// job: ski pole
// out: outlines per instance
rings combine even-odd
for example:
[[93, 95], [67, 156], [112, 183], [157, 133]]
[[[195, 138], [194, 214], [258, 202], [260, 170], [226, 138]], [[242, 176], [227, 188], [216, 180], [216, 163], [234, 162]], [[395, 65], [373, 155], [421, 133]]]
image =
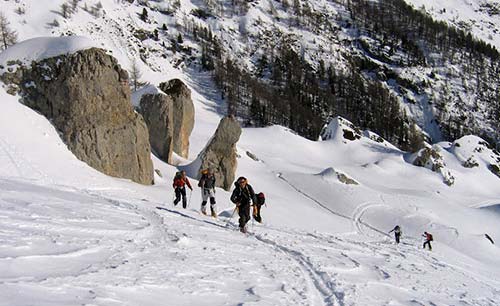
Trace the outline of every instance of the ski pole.
[[230, 217], [226, 223], [225, 227], [226, 227], [228, 226], [230, 221], [233, 217], [238, 207], [239, 206], [235, 206], [235, 207]]

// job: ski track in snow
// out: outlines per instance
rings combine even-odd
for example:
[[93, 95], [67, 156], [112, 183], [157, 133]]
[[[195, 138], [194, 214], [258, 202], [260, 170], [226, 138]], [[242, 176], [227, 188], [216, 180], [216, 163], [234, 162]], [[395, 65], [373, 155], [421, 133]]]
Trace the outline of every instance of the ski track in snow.
[[[34, 285], [51, 293], [63, 283], [84, 291], [79, 300], [95, 305], [140, 305], [137, 301], [126, 301], [130, 294], [138, 290], [147, 295], [164, 291], [177, 292], [179, 301], [194, 299], [198, 301], [212, 290], [217, 297], [229, 295], [233, 304], [257, 303], [279, 305], [363, 305], [363, 296], [377, 290], [395, 290], [409, 297], [413, 296], [411, 291], [433, 293], [432, 285], [419, 280], [429, 274], [433, 277], [446, 271], [441, 277], [450, 282], [457, 277], [470, 280], [475, 284], [496, 293], [495, 284], [488, 284], [488, 279], [442, 261], [439, 255], [422, 251], [417, 240], [407, 237], [399, 247], [384, 239], [366, 242], [330, 234], [302, 231], [257, 224], [251, 227], [252, 234], [242, 235], [233, 228], [225, 225], [234, 223], [226, 218], [212, 219], [190, 209], [173, 208], [148, 200], [113, 196], [123, 190], [102, 190], [64, 191], [2, 179], [0, 183], [4, 192], [0, 198], [2, 211], [14, 202], [21, 206], [20, 200], [12, 201], [16, 194], [40, 188], [55, 196], [50, 201], [43, 195], [24, 205], [45, 210], [66, 209], [65, 202], [73, 197], [83, 211], [89, 215], [91, 207], [97, 213], [113, 213], [114, 217], [124, 216], [133, 223], [132, 227], [106, 229], [102, 224], [93, 223], [93, 227], [77, 225], [83, 222], [95, 222], [97, 215], [86, 220], [53, 220], [48, 220], [41, 214], [30, 222], [18, 213], [18, 219], [4, 223], [4, 227], [29, 231], [35, 236], [49, 236], [55, 243], [62, 242], [63, 247], [69, 237], [78, 237], [77, 247], [46, 254], [35, 253], [1, 256], [0, 264], [36, 267], [22, 275], [3, 275], [0, 279], [0, 288]], [[362, 216], [369, 209], [383, 204], [374, 202], [360, 204], [352, 217], [362, 236], [373, 232], [365, 232]], [[474, 298], [468, 300], [469, 305], [496, 305], [492, 300]], [[458, 299], [456, 289], [444, 289], [441, 293], [452, 300]], [[234, 282], [241, 286], [228, 294], [227, 282]], [[412, 284], [413, 289], [402, 289], [393, 281], [405, 280], [403, 287]], [[427, 305], [427, 301], [414, 298], [416, 303]], [[52, 273], [42, 268], [50, 263]], [[111, 221], [110, 228], [121, 224]], [[223, 304], [220, 299], [213, 304]], [[247, 265], [243, 271], [239, 265]], [[467, 301], [467, 294], [462, 299]]]

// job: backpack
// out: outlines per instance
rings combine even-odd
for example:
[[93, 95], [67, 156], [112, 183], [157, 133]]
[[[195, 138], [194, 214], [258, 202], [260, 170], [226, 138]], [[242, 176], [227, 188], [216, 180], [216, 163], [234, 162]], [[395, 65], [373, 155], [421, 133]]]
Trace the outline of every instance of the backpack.
[[204, 174], [203, 174], [202, 175], [199, 181], [198, 180], [198, 184], [197, 186], [201, 188], [202, 186], [203, 179], [204, 180], [206, 179], [206, 175]]
[[202, 187], [202, 181], [207, 178], [208, 170], [209, 169], [203, 169], [202, 171], [201, 169], [201, 174], [202, 174], [200, 179], [198, 183], [198, 187]]
[[429, 234], [429, 239], [427, 240], [432, 241], [433, 241], [433, 237], [432, 234]]
[[180, 171], [178, 173], [177, 171], [174, 177], [174, 180], [180, 180], [182, 177], [182, 175]]
[[264, 205], [265, 203], [265, 196], [263, 192], [259, 192], [261, 193], [257, 194], [257, 203], [260, 205]]

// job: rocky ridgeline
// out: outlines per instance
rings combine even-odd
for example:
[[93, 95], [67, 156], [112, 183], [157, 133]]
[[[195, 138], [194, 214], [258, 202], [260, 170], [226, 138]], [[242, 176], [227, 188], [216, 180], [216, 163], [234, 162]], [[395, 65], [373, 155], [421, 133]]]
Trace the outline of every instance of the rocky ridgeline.
[[41, 113], [51, 121], [60, 133], [63, 140], [76, 157], [98, 170], [111, 176], [130, 179], [141, 184], [153, 184], [153, 166], [150, 156], [150, 149], [148, 129], [141, 115], [135, 112], [130, 102], [130, 92], [128, 84], [128, 73], [120, 67], [116, 60], [101, 49], [92, 48], [67, 55], [63, 55], [32, 63], [27, 66], [20, 66], [16, 63], [11, 63], [17, 68], [3, 74], [1, 78], [7, 85], [11, 93], [19, 92], [25, 105]]

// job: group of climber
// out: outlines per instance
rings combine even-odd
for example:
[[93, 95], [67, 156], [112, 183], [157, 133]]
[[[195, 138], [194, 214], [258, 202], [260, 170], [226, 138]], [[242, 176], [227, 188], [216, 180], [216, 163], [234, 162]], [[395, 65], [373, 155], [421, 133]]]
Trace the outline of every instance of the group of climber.
[[[432, 250], [431, 242], [433, 241], [433, 235], [427, 232], [423, 232], [425, 233], [421, 236], [425, 239], [424, 241], [423, 246], [424, 250], [428, 245], [429, 250], [433, 251]], [[394, 232], [395, 238], [396, 243], [399, 244], [402, 233], [401, 226], [397, 225], [388, 233]], [[493, 240], [488, 234], [484, 234], [485, 238], [492, 244], [494, 244]]]
[[[235, 188], [232, 193], [230, 200], [236, 205], [235, 212], [237, 209], [239, 216], [239, 227], [241, 232], [247, 233], [246, 224], [251, 220], [250, 213], [250, 209], [253, 208], [252, 216], [256, 222], [262, 222], [262, 218], [260, 212], [262, 207], [265, 203], [265, 197], [263, 192], [256, 194], [246, 178], [244, 177], [239, 177], [234, 184]], [[216, 179], [214, 173], [209, 168], [202, 171], [198, 186], [201, 190], [202, 196], [201, 211], [205, 216], [207, 213], [207, 204], [210, 200], [210, 206], [211, 216], [215, 218], [219, 215], [217, 213], [215, 196], [216, 190]], [[193, 189], [185, 171], [178, 171], [173, 180], [173, 186], [175, 194], [174, 207], [182, 200], [183, 208], [186, 208], [188, 203], [186, 190], [186, 186], [192, 191]]]
[[[239, 220], [239, 227], [241, 232], [247, 233], [246, 225], [251, 220], [250, 209], [253, 208], [252, 215], [255, 221], [262, 223], [261, 208], [265, 203], [265, 197], [263, 192], [256, 194], [254, 190], [245, 177], [239, 177], [234, 184], [234, 189], [231, 195], [230, 199], [236, 206], [234, 212], [238, 210]], [[216, 199], [215, 200], [216, 186], [216, 179], [214, 173], [210, 169], [206, 169], [201, 172], [202, 174], [198, 184], [202, 192], [201, 212], [207, 216], [207, 211], [206, 207], [209, 200], [210, 202], [211, 217], [217, 218]], [[187, 208], [187, 199], [186, 186], [192, 191], [193, 189], [187, 176], [185, 171], [176, 172], [173, 182], [173, 186], [175, 193], [175, 199], [173, 203], [175, 207], [182, 199], [183, 208]], [[423, 245], [424, 250], [427, 247], [432, 250], [433, 235], [425, 231], [422, 236], [425, 238]], [[394, 232], [396, 244], [399, 244], [402, 233], [401, 227], [397, 224], [389, 233]], [[484, 236], [494, 245], [492, 238], [487, 234]]]
[[[428, 246], [429, 250], [432, 250], [431, 241], [433, 241], [433, 235], [427, 232], [423, 232], [425, 233], [422, 235], [425, 239], [423, 245], [424, 250], [426, 248], [426, 244]], [[401, 227], [398, 225], [397, 225], [388, 233], [394, 232], [396, 244], [399, 244], [402, 233]]]

